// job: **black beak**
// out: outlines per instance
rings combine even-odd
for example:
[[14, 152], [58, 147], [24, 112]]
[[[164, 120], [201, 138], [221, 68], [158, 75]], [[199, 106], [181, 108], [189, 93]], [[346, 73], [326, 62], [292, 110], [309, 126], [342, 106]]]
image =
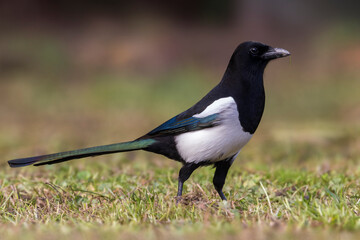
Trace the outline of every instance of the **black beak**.
[[274, 48], [270, 47], [268, 51], [264, 53], [261, 57], [264, 59], [269, 60], [279, 58], [285, 57], [290, 55], [290, 52], [284, 49], [278, 48]]

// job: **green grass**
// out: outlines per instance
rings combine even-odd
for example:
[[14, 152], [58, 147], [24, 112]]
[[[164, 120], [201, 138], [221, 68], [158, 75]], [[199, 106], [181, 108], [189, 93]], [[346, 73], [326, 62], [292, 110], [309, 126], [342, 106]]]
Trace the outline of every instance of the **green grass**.
[[[329, 76], [327, 82], [317, 81], [306, 87], [300, 80], [303, 76], [293, 76], [293, 81], [266, 82], [268, 99], [265, 114], [260, 127], [252, 140], [244, 149], [230, 170], [224, 190], [229, 202], [221, 202], [212, 185], [213, 168], [205, 167], [197, 170], [185, 185], [183, 201], [176, 205], [177, 174], [181, 165], [157, 155], [142, 152], [119, 154], [80, 160], [51, 166], [11, 169], [5, 164], [8, 159], [134, 139], [192, 104], [208, 91], [217, 80], [203, 72], [189, 69], [161, 76], [157, 79], [134, 76], [103, 74], [94, 75], [87, 80], [73, 82], [61, 79], [48, 79], [40, 75], [12, 75], [0, 83], [1, 116], [0, 121], [0, 151], [1, 155], [0, 184], [0, 231], [3, 239], [53, 239], [74, 238], [99, 239], [187, 238], [228, 239], [238, 238], [253, 239], [357, 239], [360, 228], [360, 146], [357, 102], [359, 83], [356, 78], [348, 77], [346, 82], [338, 83], [339, 75]], [[267, 79], [279, 77], [284, 80], [288, 73], [277, 75], [267, 75]]]
[[194, 175], [187, 185], [183, 201], [177, 205], [174, 198], [176, 194], [176, 170], [169, 168], [160, 168], [144, 164], [140, 165], [136, 164], [122, 166], [125, 170], [118, 168], [111, 169], [103, 162], [81, 171], [72, 166], [50, 167], [45, 170], [31, 171], [32, 173], [21, 171], [14, 175], [1, 175], [2, 179], [7, 178], [2, 183], [1, 207], [2, 215], [1, 221], [13, 223], [17, 225], [25, 222], [41, 222], [46, 223], [53, 222], [64, 224], [71, 222], [85, 223], [90, 221], [107, 225], [115, 223], [122, 224], [175, 224], [204, 222], [210, 224], [215, 224], [220, 221], [238, 221], [251, 226], [258, 222], [267, 222], [290, 223], [300, 227], [315, 226], [334, 227], [353, 230], [360, 227], [359, 219], [356, 213], [358, 209], [359, 194], [357, 189], [359, 185], [359, 174], [349, 175], [333, 172], [318, 174], [305, 171], [283, 169], [264, 172], [256, 171], [252, 173], [241, 171], [239, 167], [235, 167], [228, 176], [225, 192], [229, 199], [227, 203], [219, 201], [218, 197], [212, 186], [211, 181], [213, 170], [205, 169]]
[[271, 232], [280, 229], [285, 232], [291, 229], [324, 229], [342, 232], [346, 230], [356, 231], [360, 228], [359, 209], [359, 170], [350, 175], [335, 171], [324, 172], [269, 167], [265, 170], [250, 169], [251, 164], [246, 164], [248, 169], [243, 169], [239, 163], [233, 167], [227, 179], [224, 193], [228, 196], [229, 202], [221, 202], [211, 183], [214, 170], [209, 168], [200, 169], [186, 184], [184, 199], [177, 205], [175, 201], [177, 169], [172, 166], [161, 167], [157, 164], [136, 159], [132, 162], [117, 158], [110, 162], [105, 159], [101, 162], [90, 160], [91, 164], [85, 165], [85, 160], [81, 162], [51, 167], [15, 170], [1, 173], [1, 193], [0, 198], [1, 226], [32, 235], [34, 229], [44, 234], [49, 228], [66, 235], [67, 231], [88, 234], [98, 228], [109, 229], [111, 235], [120, 234], [120, 236], [142, 234], [146, 231], [155, 236], [157, 229], [166, 235], [200, 234], [204, 228], [209, 230], [201, 234], [213, 239], [213, 234], [242, 235], [244, 230], [260, 228]]

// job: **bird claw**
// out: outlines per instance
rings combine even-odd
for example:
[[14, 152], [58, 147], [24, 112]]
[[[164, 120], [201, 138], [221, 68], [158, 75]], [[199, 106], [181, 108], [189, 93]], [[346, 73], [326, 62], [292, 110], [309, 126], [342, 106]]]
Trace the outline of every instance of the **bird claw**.
[[175, 197], [176, 199], [176, 204], [179, 204], [181, 202], [182, 198], [182, 196], [177, 196]]

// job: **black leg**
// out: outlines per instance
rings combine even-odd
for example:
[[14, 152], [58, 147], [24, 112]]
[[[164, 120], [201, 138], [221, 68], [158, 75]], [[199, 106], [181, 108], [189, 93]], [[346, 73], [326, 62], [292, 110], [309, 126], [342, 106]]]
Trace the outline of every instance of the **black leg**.
[[195, 170], [200, 166], [197, 164], [186, 164], [180, 169], [179, 173], [178, 186], [177, 201], [181, 198], [183, 189], [183, 185], [184, 183], [190, 176], [193, 172]]
[[216, 168], [213, 180], [213, 183], [216, 190], [220, 196], [222, 200], [227, 200], [225, 196], [222, 191], [228, 171], [233, 162], [234, 158], [234, 157], [227, 159], [216, 163], [215, 166]]

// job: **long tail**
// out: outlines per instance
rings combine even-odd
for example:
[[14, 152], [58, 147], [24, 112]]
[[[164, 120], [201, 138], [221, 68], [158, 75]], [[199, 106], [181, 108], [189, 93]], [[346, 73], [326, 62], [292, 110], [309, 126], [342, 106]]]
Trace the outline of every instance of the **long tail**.
[[37, 166], [49, 164], [53, 164], [71, 160], [76, 159], [83, 158], [91, 156], [96, 156], [120, 152], [130, 151], [143, 149], [149, 146], [156, 141], [152, 139], [140, 139], [135, 141], [119, 143], [107, 145], [93, 147], [63, 152], [51, 154], [32, 157], [16, 159], [8, 161], [9, 166], [14, 168], [17, 167], [21, 167], [31, 165]]

